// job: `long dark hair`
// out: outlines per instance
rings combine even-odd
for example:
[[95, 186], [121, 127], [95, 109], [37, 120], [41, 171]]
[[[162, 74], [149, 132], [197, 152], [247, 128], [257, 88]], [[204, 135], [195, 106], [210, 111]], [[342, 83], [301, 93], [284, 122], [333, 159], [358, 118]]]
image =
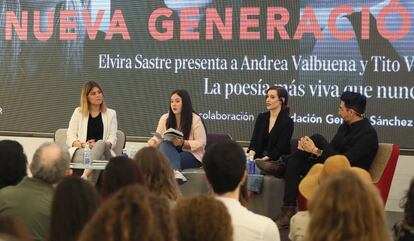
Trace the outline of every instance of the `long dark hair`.
[[23, 148], [21, 144], [13, 140], [2, 140], [0, 143], [0, 188], [5, 187], [11, 185], [15, 185], [19, 183], [23, 178], [23, 177], [27, 176], [27, 158], [24, 152]]
[[120, 156], [116, 157], [112, 157], [109, 161], [103, 173], [102, 180], [102, 184], [99, 188], [100, 195], [104, 200], [123, 187], [136, 184], [140, 184], [146, 187], [145, 179], [141, 170], [139, 166], [131, 159], [127, 157]]
[[53, 198], [51, 214], [50, 231], [49, 241], [76, 241], [80, 233], [84, 226], [94, 214], [99, 204], [99, 195], [93, 186], [87, 181], [75, 176], [69, 176], [71, 177], [66, 177], [58, 184]]
[[[177, 94], [182, 100], [182, 107], [180, 123], [181, 125], [181, 131], [183, 132], [184, 138], [184, 139], [188, 140], [191, 131], [192, 123], [192, 114], [196, 112], [193, 109], [191, 99], [189, 94], [186, 90], [182, 89], [175, 89], [170, 95], [170, 97], [175, 94]], [[166, 128], [177, 128], [177, 121], [171, 107], [170, 100], [169, 103], [169, 111], [168, 118], [166, 122]]]
[[284, 111], [288, 116], [290, 112], [290, 108], [288, 106], [288, 98], [289, 96], [287, 91], [284, 87], [280, 86], [270, 86], [266, 91], [266, 95], [270, 90], [274, 90], [276, 91], [280, 101], [281, 101], [282, 105], [282, 111]]

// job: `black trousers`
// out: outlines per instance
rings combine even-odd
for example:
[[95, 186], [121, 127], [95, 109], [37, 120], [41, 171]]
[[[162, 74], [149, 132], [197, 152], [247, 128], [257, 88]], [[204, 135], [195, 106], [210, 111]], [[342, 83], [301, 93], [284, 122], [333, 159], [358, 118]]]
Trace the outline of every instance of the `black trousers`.
[[323, 150], [323, 156], [316, 158], [312, 158], [310, 153], [298, 150], [293, 153], [286, 158], [287, 164], [285, 175], [285, 189], [283, 202], [285, 206], [296, 206], [296, 200], [298, 193], [298, 188], [301, 178], [306, 175], [312, 166], [317, 163], [323, 163], [326, 159], [328, 157], [335, 154], [335, 152], [324, 137], [319, 134], [315, 134], [310, 137], [318, 148]]

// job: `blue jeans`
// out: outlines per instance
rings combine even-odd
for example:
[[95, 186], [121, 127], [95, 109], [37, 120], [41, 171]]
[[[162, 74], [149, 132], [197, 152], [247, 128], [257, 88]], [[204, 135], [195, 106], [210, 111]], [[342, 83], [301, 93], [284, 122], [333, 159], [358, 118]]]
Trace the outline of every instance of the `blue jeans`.
[[160, 151], [167, 157], [170, 162], [173, 169], [175, 170], [179, 170], [180, 171], [184, 169], [200, 167], [201, 163], [189, 152], [185, 151], [178, 151], [174, 145], [170, 142], [166, 141], [162, 141], [160, 145]]

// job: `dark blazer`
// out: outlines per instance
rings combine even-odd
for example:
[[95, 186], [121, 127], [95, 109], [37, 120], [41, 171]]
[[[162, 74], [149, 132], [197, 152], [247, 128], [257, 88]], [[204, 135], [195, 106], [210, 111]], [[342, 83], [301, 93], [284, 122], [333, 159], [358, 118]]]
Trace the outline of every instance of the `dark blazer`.
[[336, 134], [332, 140], [331, 139], [330, 146], [334, 149], [327, 155], [341, 154], [346, 156], [350, 162], [351, 166], [355, 166], [360, 167], [364, 169], [369, 170], [369, 169], [378, 149], [378, 139], [376, 131], [367, 118], [365, 118], [350, 125], [346, 123], [341, 124]]
[[[281, 155], [285, 155], [290, 153], [290, 141], [293, 133], [294, 127], [293, 121], [285, 111], [281, 111], [278, 116], [276, 121], [270, 133], [268, 133], [268, 129], [270, 116], [270, 111], [259, 114], [256, 120], [254, 129], [248, 150], [254, 150], [256, 153], [255, 158], [260, 158], [264, 156], [265, 151], [267, 156], [274, 160], [278, 160]], [[268, 135], [268, 138], [265, 137]]]

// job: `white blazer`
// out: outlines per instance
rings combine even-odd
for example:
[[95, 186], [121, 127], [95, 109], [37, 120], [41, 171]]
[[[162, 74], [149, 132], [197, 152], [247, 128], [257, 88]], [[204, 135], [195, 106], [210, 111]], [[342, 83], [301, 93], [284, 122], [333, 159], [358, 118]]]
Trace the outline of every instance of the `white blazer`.
[[[74, 111], [70, 120], [67, 132], [67, 136], [66, 143], [69, 148], [69, 151], [72, 157], [77, 148], [78, 147], [72, 147], [73, 141], [79, 140], [82, 142], [86, 142], [87, 135], [87, 131], [89, 115], [85, 117], [81, 112], [80, 107], [77, 107]], [[107, 108], [106, 112], [101, 112], [102, 116], [103, 126], [104, 127], [103, 132], [103, 141], [109, 141], [112, 145], [113, 149], [117, 140], [117, 136], [116, 136], [118, 128], [117, 123], [116, 111], [112, 109]]]

